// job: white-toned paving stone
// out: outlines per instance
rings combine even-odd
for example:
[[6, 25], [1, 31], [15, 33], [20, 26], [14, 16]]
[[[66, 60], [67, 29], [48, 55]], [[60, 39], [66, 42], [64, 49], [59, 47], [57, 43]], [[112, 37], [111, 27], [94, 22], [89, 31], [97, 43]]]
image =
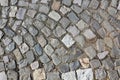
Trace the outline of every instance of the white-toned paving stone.
[[60, 21], [58, 20], [62, 17], [55, 11], [51, 11], [48, 15], [48, 16], [56, 21]]
[[68, 34], [66, 34], [62, 40], [62, 41], [65, 45], [67, 48], [71, 47], [75, 42], [72, 37]]

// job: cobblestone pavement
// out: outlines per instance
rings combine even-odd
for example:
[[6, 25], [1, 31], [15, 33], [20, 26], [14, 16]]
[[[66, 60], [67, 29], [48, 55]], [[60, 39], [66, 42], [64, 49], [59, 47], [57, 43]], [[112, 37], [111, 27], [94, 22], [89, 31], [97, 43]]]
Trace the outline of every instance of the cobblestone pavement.
[[120, 80], [120, 0], [0, 0], [0, 80]]

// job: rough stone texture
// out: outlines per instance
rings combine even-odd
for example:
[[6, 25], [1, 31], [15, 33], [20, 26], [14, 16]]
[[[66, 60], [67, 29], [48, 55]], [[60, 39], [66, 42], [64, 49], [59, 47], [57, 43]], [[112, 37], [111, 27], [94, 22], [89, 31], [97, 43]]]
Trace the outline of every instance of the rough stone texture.
[[76, 76], [75, 71], [70, 71], [72, 72], [63, 73], [62, 75], [62, 79], [67, 80], [76, 80]]
[[88, 68], [90, 69], [82, 69], [84, 70], [79, 69], [75, 72], [77, 72], [77, 79], [79, 80], [83, 79], [84, 80], [93, 80], [93, 74], [92, 69]]
[[0, 0], [0, 80], [120, 80], [120, 23], [120, 0]]
[[71, 47], [75, 42], [72, 37], [68, 34], [66, 34], [62, 40], [62, 41], [65, 45], [67, 48]]

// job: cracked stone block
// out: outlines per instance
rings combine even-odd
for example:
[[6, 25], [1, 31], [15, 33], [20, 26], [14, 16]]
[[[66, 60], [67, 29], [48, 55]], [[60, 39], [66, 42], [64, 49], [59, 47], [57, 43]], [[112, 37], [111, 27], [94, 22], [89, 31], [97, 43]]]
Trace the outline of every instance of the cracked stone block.
[[36, 61], [32, 63], [31, 62], [30, 66], [32, 70], [34, 70], [38, 68], [39, 67], [39, 63], [40, 62]]
[[13, 39], [17, 45], [20, 45], [23, 41], [23, 40], [22, 36], [18, 35], [16, 36], [14, 36]]
[[66, 32], [61, 26], [57, 26], [55, 30], [53, 32], [56, 37], [60, 37], [66, 33]]
[[39, 58], [41, 62], [45, 64], [49, 62], [50, 60], [50, 59], [44, 52], [43, 55], [42, 54]]
[[9, 17], [15, 17], [15, 15], [17, 11], [17, 7], [15, 6], [11, 6], [10, 8]]
[[61, 64], [58, 66], [58, 70], [62, 73], [70, 72], [69, 71], [70, 68], [68, 63], [64, 63], [66, 64]]
[[53, 54], [54, 50], [51, 46], [51, 44], [50, 46], [49, 44], [45, 46], [44, 51], [45, 51], [47, 55], [51, 56]]
[[59, 21], [64, 29], [68, 28], [67, 27], [70, 23], [69, 19], [65, 17], [63, 17], [63, 19], [62, 17], [60, 21]]
[[1, 72], [0, 73], [0, 80], [7, 80], [7, 76], [5, 72], [3, 71]]
[[44, 33], [45, 36], [47, 37], [51, 35], [51, 32], [49, 28], [45, 27], [41, 29], [41, 32]]
[[76, 77], [75, 71], [69, 71], [71, 72], [63, 73], [62, 74], [62, 79], [67, 80], [77, 80]]
[[69, 26], [67, 29], [68, 32], [72, 34], [73, 37], [77, 36], [80, 32], [76, 27], [77, 26]]
[[105, 79], [106, 77], [106, 73], [104, 69], [99, 69], [95, 70], [95, 78], [98, 79]]
[[77, 23], [79, 19], [76, 14], [72, 11], [71, 12], [67, 14], [67, 16], [73, 24]]
[[20, 49], [15, 49], [13, 52], [17, 61], [19, 61], [23, 58], [19, 50]]
[[47, 14], [49, 12], [50, 8], [49, 6], [42, 4], [40, 4], [39, 8], [39, 12], [41, 12]]
[[82, 20], [80, 20], [76, 25], [81, 31], [88, 27], [90, 26], [85, 22]]
[[72, 37], [68, 34], [67, 34], [63, 37], [62, 41], [67, 48], [71, 47], [75, 42]]
[[4, 28], [7, 22], [7, 19], [0, 19], [0, 29]]
[[70, 6], [72, 4], [72, 0], [67, 1], [69, 0], [63, 0], [62, 3], [68, 6]]
[[36, 11], [34, 10], [28, 10], [27, 13], [28, 16], [32, 18], [34, 18], [34, 17], [36, 13]]
[[89, 59], [94, 59], [92, 58], [96, 57], [96, 53], [95, 49], [91, 46], [88, 47], [84, 49], [84, 50], [86, 54], [91, 58]]
[[8, 2], [10, 1], [7, 0], [0, 0], [1, 7], [2, 6], [8, 6]]
[[79, 69], [75, 72], [77, 72], [77, 79], [80, 80], [93, 80], [93, 72], [91, 68], [87, 68], [89, 69], [85, 69], [81, 70], [83, 69]]
[[38, 44], [37, 43], [34, 47], [34, 51], [39, 55], [42, 55], [43, 51], [42, 52], [42, 47]]
[[64, 15], [72, 10], [68, 7], [64, 6], [63, 5], [60, 9], [60, 13], [61, 11], [63, 15]]
[[26, 9], [24, 8], [19, 8], [18, 12], [17, 10], [16, 18], [18, 19], [22, 19], [23, 21], [24, 17], [25, 13], [26, 13]]
[[89, 5], [89, 7], [93, 9], [97, 9], [99, 5], [99, 1], [97, 0], [92, 0]]
[[105, 51], [103, 52], [97, 54], [97, 55], [99, 59], [103, 59], [108, 55], [109, 51]]
[[78, 4], [80, 7], [82, 3], [82, 0], [73, 0], [74, 5], [75, 4]]
[[20, 45], [19, 48], [22, 54], [23, 54], [29, 50], [29, 48], [27, 44], [25, 43], [24, 43]]
[[96, 36], [91, 29], [86, 29], [83, 33], [83, 35], [87, 38], [85, 39], [89, 39], [90, 40], [95, 38]]
[[103, 67], [105, 67], [107, 69], [113, 69], [114, 65], [110, 57], [108, 57], [102, 61]]
[[10, 44], [6, 46], [5, 50], [8, 52], [10, 52], [14, 50], [15, 48], [15, 43], [13, 42], [11, 43]]
[[94, 59], [90, 61], [90, 64], [93, 69], [96, 68], [100, 67], [101, 65], [100, 61], [98, 59]]
[[55, 11], [51, 11], [48, 15], [49, 17], [56, 21], [60, 21], [58, 20], [62, 17]]
[[8, 79], [14, 80], [18, 80], [18, 73], [13, 70], [9, 70], [8, 69], [7, 74]]
[[57, 65], [61, 63], [61, 61], [60, 56], [59, 58], [56, 54], [52, 54], [51, 57], [54, 64]]
[[41, 80], [45, 79], [45, 75], [46, 77], [45, 72], [43, 68], [39, 68], [41, 69], [36, 69], [33, 73], [33, 80]]
[[119, 79], [119, 78], [118, 74], [116, 70], [110, 70], [108, 71], [107, 71], [109, 79], [111, 80], [115, 80]]
[[48, 73], [47, 74], [47, 79], [45, 80], [56, 80], [54, 79], [58, 80], [61, 80], [59, 75], [61, 74], [58, 72], [50, 72]]

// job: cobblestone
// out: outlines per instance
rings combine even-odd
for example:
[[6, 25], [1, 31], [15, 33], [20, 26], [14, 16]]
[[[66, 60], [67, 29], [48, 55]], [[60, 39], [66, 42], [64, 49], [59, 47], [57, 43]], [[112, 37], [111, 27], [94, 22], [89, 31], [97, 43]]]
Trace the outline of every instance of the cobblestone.
[[120, 0], [0, 0], [0, 80], [119, 80], [120, 74], [120, 20]]

